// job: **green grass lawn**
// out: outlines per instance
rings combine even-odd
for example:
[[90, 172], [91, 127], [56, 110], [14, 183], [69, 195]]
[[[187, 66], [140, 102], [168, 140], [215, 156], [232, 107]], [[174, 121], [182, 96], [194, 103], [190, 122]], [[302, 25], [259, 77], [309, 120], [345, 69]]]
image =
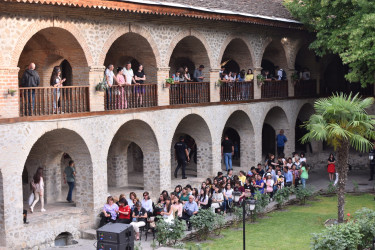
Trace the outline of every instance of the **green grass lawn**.
[[[258, 219], [256, 224], [246, 224], [246, 249], [289, 249], [310, 249], [310, 243], [311, 233], [316, 233], [321, 232], [324, 227], [324, 222], [330, 218], [337, 218], [337, 198], [336, 197], [317, 197], [318, 201], [309, 201], [307, 206], [290, 206], [286, 208], [286, 211], [267, 213], [268, 218]], [[224, 238], [211, 239], [201, 244], [202, 249], [218, 250], [227, 249], [233, 250], [238, 249], [242, 249], [242, 223], [240, 224], [241, 230], [236, 230], [232, 228], [223, 231]], [[357, 210], [363, 207], [367, 207], [371, 209], [375, 209], [374, 195], [366, 194], [358, 196], [347, 195], [346, 199], [345, 214], [349, 213], [352, 214]], [[194, 243], [188, 243], [187, 246], [194, 246]]]

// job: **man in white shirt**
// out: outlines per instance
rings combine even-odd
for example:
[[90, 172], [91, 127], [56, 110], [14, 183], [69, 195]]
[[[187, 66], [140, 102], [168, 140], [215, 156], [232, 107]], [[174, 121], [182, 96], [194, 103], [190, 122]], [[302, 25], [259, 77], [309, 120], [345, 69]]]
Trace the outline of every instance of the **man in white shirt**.
[[113, 85], [114, 79], [114, 73], [113, 71], [114, 67], [111, 63], [105, 71], [105, 75], [107, 87], [107, 110], [109, 110], [111, 109], [110, 105], [112, 98], [112, 89], [111, 89]]
[[126, 65], [124, 70], [125, 82], [127, 85], [131, 85], [133, 83], [135, 84], [136, 83], [134, 77], [134, 73], [131, 67], [131, 63], [129, 61]]

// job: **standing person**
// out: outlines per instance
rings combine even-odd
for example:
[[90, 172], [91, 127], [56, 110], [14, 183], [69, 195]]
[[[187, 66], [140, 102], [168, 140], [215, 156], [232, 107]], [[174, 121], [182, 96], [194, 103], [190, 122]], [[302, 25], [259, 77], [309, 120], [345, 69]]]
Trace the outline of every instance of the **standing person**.
[[[127, 62], [124, 68], [123, 72], [125, 79], [124, 89], [125, 97], [125, 109], [126, 109], [128, 105], [126, 96], [130, 96], [132, 94], [131, 90], [132, 91], [130, 87], [132, 84], [136, 84], [134, 77], [134, 73], [131, 67], [131, 63], [129, 62]], [[129, 97], [130, 101], [132, 100]], [[130, 103], [129, 105], [131, 105]]]
[[190, 82], [192, 81], [191, 78], [189, 71], [187, 66], [184, 66], [183, 69], [183, 74], [182, 76], [184, 80], [184, 82]]
[[[134, 76], [136, 84], [136, 85], [140, 85], [144, 84], [144, 81], [146, 81], [146, 76], [144, 72], [143, 65], [140, 64], [138, 69], [135, 73]], [[136, 101], [138, 106], [138, 102], [141, 107], [143, 107], [143, 102], [142, 97], [143, 99], [143, 93], [144, 95], [145, 91], [144, 87], [140, 86], [137, 86], [136, 89], [137, 98]]]
[[57, 113], [59, 112], [58, 110], [60, 95], [60, 88], [63, 87], [63, 83], [67, 80], [64, 78], [65, 79], [61, 79], [61, 71], [59, 66], [55, 66], [52, 73], [50, 81], [50, 85], [55, 88], [57, 88], [53, 90], [53, 113]]
[[179, 169], [182, 168], [182, 179], [187, 179], [187, 178], [185, 174], [186, 162], [190, 160], [189, 157], [189, 153], [187, 149], [187, 146], [184, 141], [184, 137], [182, 136], [181, 135], [179, 142], [176, 143], [174, 147], [175, 151], [175, 159], [178, 163], [178, 164], [174, 173], [174, 177], [177, 178], [177, 174]]
[[31, 213], [33, 213], [35, 205], [39, 200], [40, 198], [41, 204], [41, 212], [45, 212], [46, 211], [44, 208], [44, 189], [43, 172], [43, 168], [39, 167], [36, 172], [34, 176], [31, 184], [34, 192], [34, 195], [35, 199], [30, 208]]
[[245, 77], [245, 81], [252, 81], [254, 79], [254, 75], [252, 69], [248, 69], [248, 70]]
[[292, 170], [288, 170], [290, 169], [286, 166], [284, 166], [284, 170], [285, 184], [286, 187], [291, 187], [293, 183], [293, 175]]
[[123, 73], [124, 69], [122, 67], [118, 67], [117, 69], [117, 73], [116, 77], [117, 81], [116, 81], [118, 88], [118, 89], [117, 93], [114, 94], [118, 96], [117, 97], [116, 109], [126, 109], [127, 107], [127, 99], [124, 90], [125, 82], [125, 78]]
[[369, 181], [372, 181], [374, 176], [375, 170], [375, 145], [374, 143], [373, 149], [369, 152], [370, 168], [370, 177]]
[[204, 79], [203, 72], [204, 67], [205, 69], [204, 65], [200, 65], [199, 68], [195, 69], [193, 76], [194, 81], [199, 82], [203, 82]]
[[308, 171], [309, 169], [306, 163], [304, 162], [302, 162], [301, 166], [302, 166], [301, 170], [301, 174], [300, 176], [303, 187], [304, 189], [306, 185], [306, 181], [308, 178]]
[[285, 135], [284, 136], [284, 131], [285, 130], [281, 129], [279, 134], [276, 136], [277, 146], [277, 152], [279, 156], [282, 152], [284, 155], [284, 150], [285, 144], [287, 141], [287, 139]]
[[106, 91], [107, 93], [107, 110], [109, 110], [113, 108], [112, 105], [112, 87], [114, 82], [114, 78], [115, 78], [113, 70], [114, 70], [114, 67], [111, 63], [105, 71], [105, 76], [107, 87]]
[[[22, 77], [21, 84], [21, 86], [27, 88], [31, 88], [38, 87], [40, 84], [40, 78], [36, 70], [35, 69], [36, 65], [34, 63], [30, 63], [28, 67], [25, 71]], [[29, 117], [32, 113], [36, 112], [35, 111], [35, 89], [31, 89], [33, 90], [27, 90], [27, 95], [28, 103], [25, 103], [25, 115], [27, 115], [27, 109]]]
[[67, 201], [70, 203], [72, 203], [72, 195], [75, 184], [75, 177], [76, 175], [75, 164], [73, 160], [69, 160], [69, 165], [65, 168], [64, 173], [64, 181], [68, 183], [69, 189], [67, 197]]
[[234, 146], [230, 139], [229, 141], [228, 135], [225, 135], [224, 138], [223, 142], [221, 144], [221, 153], [224, 159], [226, 167], [226, 171], [229, 171], [231, 168], [232, 170], [232, 155], [234, 155]]
[[329, 174], [330, 183], [334, 181], [335, 173], [336, 172], [335, 167], [336, 161], [334, 156], [333, 153], [330, 153], [328, 160], [327, 170]]

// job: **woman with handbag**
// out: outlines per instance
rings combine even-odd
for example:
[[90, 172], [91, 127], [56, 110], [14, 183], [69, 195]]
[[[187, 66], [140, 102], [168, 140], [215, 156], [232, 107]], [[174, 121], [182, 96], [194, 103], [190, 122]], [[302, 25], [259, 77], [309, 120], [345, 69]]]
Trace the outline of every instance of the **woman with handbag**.
[[36, 203], [40, 200], [41, 202], [41, 212], [45, 212], [46, 211], [44, 208], [44, 196], [43, 198], [44, 193], [44, 189], [43, 172], [43, 168], [38, 168], [34, 176], [31, 184], [32, 186], [35, 198], [35, 199], [30, 207], [30, 210], [32, 214]]

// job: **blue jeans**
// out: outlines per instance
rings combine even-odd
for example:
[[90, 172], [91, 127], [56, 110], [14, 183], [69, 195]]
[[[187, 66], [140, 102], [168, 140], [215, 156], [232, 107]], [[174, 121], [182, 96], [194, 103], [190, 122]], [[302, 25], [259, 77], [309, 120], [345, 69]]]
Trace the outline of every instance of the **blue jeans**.
[[227, 198], [229, 199], [224, 198], [224, 210], [225, 212], [228, 207], [229, 209], [229, 203], [232, 203], [233, 202], [232, 198]]
[[28, 89], [30, 90], [27, 90], [27, 96], [28, 102], [25, 103], [25, 115], [27, 115], [32, 116], [30, 115], [34, 114], [35, 108], [35, 92], [34, 88], [33, 90]]
[[72, 201], [72, 195], [75, 184], [74, 182], [67, 182], [69, 187], [68, 195], [67, 197], [67, 201]]
[[232, 169], [232, 153], [224, 153], [224, 159], [226, 167], [226, 171], [229, 171], [227, 170]]
[[302, 178], [301, 177], [301, 182], [303, 186], [304, 189], [306, 185], [306, 179]]

